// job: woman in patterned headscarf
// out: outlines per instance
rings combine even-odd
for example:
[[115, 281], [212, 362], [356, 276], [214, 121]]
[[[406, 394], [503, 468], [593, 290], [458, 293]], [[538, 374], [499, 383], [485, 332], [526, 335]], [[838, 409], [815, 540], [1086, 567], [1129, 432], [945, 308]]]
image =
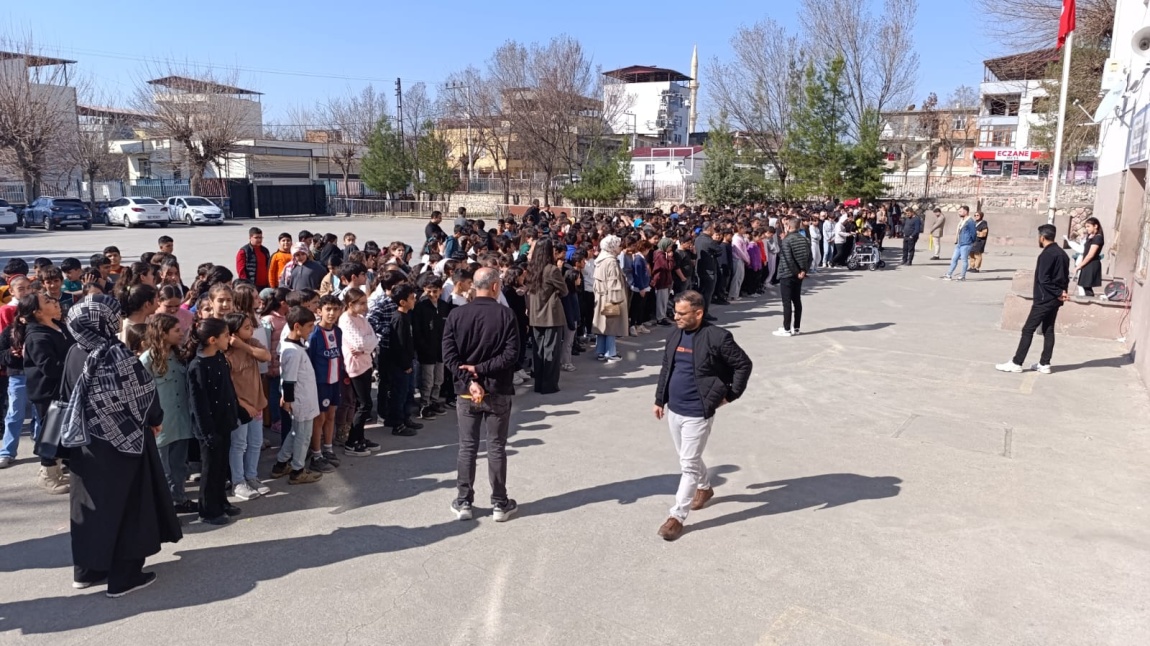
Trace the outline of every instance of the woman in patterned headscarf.
[[118, 338], [121, 322], [119, 303], [110, 296], [96, 295], [76, 303], [68, 312], [67, 325], [76, 342], [66, 357], [61, 395], [71, 403], [65, 419], [61, 443], [67, 450], [71, 472], [71, 531], [75, 589], [106, 583], [108, 597], [119, 597], [152, 584], [156, 574], [141, 572], [146, 557], [159, 553], [161, 542], [177, 542], [182, 536], [154, 439], [164, 418], [150, 373]]

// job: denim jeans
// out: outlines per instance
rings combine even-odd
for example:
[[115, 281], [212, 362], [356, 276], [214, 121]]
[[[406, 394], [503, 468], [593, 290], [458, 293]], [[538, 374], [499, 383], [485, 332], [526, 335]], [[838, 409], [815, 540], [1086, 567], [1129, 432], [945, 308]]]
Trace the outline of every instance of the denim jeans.
[[40, 431], [39, 417], [27, 396], [26, 376], [22, 374], [9, 375], [8, 388], [8, 396], [9, 406], [5, 417], [3, 443], [0, 449], [0, 457], [16, 458], [20, 437], [25, 419], [30, 416], [33, 421], [33, 439], [37, 438]]
[[605, 356], [610, 357], [616, 355], [616, 337], [609, 335], [597, 335], [596, 346], [596, 354], [599, 356]]
[[172, 442], [163, 446], [158, 447], [159, 455], [173, 503], [179, 504], [188, 500], [185, 490], [185, 483], [188, 474], [187, 459], [189, 444], [195, 440], [186, 439]]
[[248, 479], [254, 479], [258, 477], [257, 467], [263, 440], [262, 419], [257, 417], [246, 424], [242, 424], [232, 432], [231, 437], [230, 456], [229, 460], [232, 485], [237, 486]]
[[456, 408], [460, 439], [457, 462], [457, 502], [474, 502], [474, 485], [479, 444], [481, 440], [486, 440], [486, 448], [492, 505], [505, 505], [508, 501], [506, 488], [507, 476], [506, 447], [512, 403], [511, 396], [488, 393], [480, 405], [468, 400], [460, 400]]
[[288, 415], [280, 419], [283, 426], [290, 429], [277, 455], [277, 462], [285, 463], [290, 460], [293, 471], [299, 471], [305, 468], [312, 436], [313, 419], [300, 420]]
[[953, 253], [950, 266], [947, 272], [947, 276], [953, 276], [955, 270], [960, 259], [962, 262], [962, 271], [961, 278], [965, 278], [966, 274], [968, 270], [971, 245], [957, 245]]

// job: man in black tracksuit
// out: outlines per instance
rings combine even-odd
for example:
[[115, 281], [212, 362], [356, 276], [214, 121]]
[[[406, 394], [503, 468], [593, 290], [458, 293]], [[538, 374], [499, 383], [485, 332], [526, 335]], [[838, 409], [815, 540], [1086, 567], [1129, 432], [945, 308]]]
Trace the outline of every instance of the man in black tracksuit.
[[714, 297], [719, 278], [719, 268], [718, 257], [721, 249], [714, 239], [714, 226], [710, 223], [705, 223], [701, 234], [696, 238], [694, 243], [697, 260], [697, 274], [699, 282], [699, 288], [704, 301], [704, 316], [707, 321], [713, 321], [718, 320], [711, 315], [710, 306]]
[[1011, 362], [995, 365], [998, 371], [1018, 373], [1023, 372], [1023, 363], [1028, 352], [1035, 332], [1040, 326], [1045, 340], [1039, 362], [1031, 367], [1038, 372], [1049, 375], [1055, 340], [1054, 327], [1059, 309], [1068, 298], [1069, 270], [1069, 257], [1055, 242], [1057, 230], [1054, 225], [1046, 224], [1038, 227], [1039, 245], [1043, 248], [1037, 260], [1034, 276], [1032, 307], [1022, 329], [1021, 338], [1014, 357]]
[[476, 296], [471, 302], [451, 311], [444, 326], [443, 339], [443, 360], [454, 381], [455, 391], [459, 398], [456, 406], [460, 439], [457, 466], [457, 495], [451, 506], [458, 520], [471, 520], [476, 463], [481, 430], [485, 433], [495, 522], [503, 522], [514, 516], [518, 510], [516, 501], [508, 497], [506, 489], [506, 447], [514, 388], [514, 373], [517, 368], [520, 349], [519, 328], [513, 312], [496, 301], [501, 289], [499, 272], [492, 268], [481, 268], [475, 272], [472, 284]]
[[715, 412], [718, 408], [739, 398], [746, 389], [752, 369], [752, 361], [727, 330], [708, 324], [704, 319], [704, 300], [701, 294], [689, 290], [676, 297], [674, 310], [677, 329], [668, 337], [655, 397], [654, 416], [660, 420], [666, 417], [679, 458], [682, 473], [675, 504], [657, 534], [666, 540], [673, 541], [681, 535], [689, 510], [701, 510], [714, 495], [702, 457], [712, 426]]

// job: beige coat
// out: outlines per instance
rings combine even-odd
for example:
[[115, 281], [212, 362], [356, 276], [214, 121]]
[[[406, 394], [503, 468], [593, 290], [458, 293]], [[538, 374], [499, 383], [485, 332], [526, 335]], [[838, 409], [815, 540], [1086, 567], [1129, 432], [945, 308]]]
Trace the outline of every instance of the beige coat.
[[[607, 336], [626, 337], [628, 333], [628, 299], [629, 291], [617, 258], [608, 254], [600, 254], [596, 261], [594, 274], [595, 280], [594, 286], [595, 304], [593, 326], [595, 333]], [[621, 310], [620, 316], [608, 318], [601, 314], [604, 303], [619, 303]]]

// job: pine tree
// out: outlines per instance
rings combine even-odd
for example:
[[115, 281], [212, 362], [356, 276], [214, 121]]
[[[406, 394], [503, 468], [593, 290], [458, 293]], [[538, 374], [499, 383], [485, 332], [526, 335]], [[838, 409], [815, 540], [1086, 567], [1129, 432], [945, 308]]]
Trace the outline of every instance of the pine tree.
[[698, 188], [699, 195], [709, 203], [722, 206], [738, 205], [746, 201], [753, 186], [751, 172], [738, 166], [739, 158], [731, 131], [725, 114], [721, 114], [718, 121], [712, 120], [704, 150], [706, 158]]
[[886, 191], [887, 187], [882, 180], [885, 167], [885, 156], [879, 147], [880, 123], [875, 110], [866, 110], [859, 132], [859, 140], [849, 149], [844, 177], [845, 183], [844, 196], [858, 197], [868, 201], [876, 199]]
[[367, 187], [377, 192], [394, 196], [406, 190], [409, 184], [409, 176], [403, 144], [397, 132], [392, 129], [389, 120], [385, 117], [378, 122], [368, 141], [368, 149], [363, 158], [361, 166], [361, 178]]
[[803, 189], [796, 187], [794, 194], [799, 195], [805, 192], [809, 195], [825, 198], [840, 196], [844, 189], [844, 173], [847, 169], [849, 154], [845, 141], [849, 128], [847, 117], [847, 96], [842, 80], [844, 65], [843, 57], [837, 57], [820, 67], [811, 62], [805, 71], [803, 92], [797, 94], [787, 135], [787, 155], [795, 180]]

